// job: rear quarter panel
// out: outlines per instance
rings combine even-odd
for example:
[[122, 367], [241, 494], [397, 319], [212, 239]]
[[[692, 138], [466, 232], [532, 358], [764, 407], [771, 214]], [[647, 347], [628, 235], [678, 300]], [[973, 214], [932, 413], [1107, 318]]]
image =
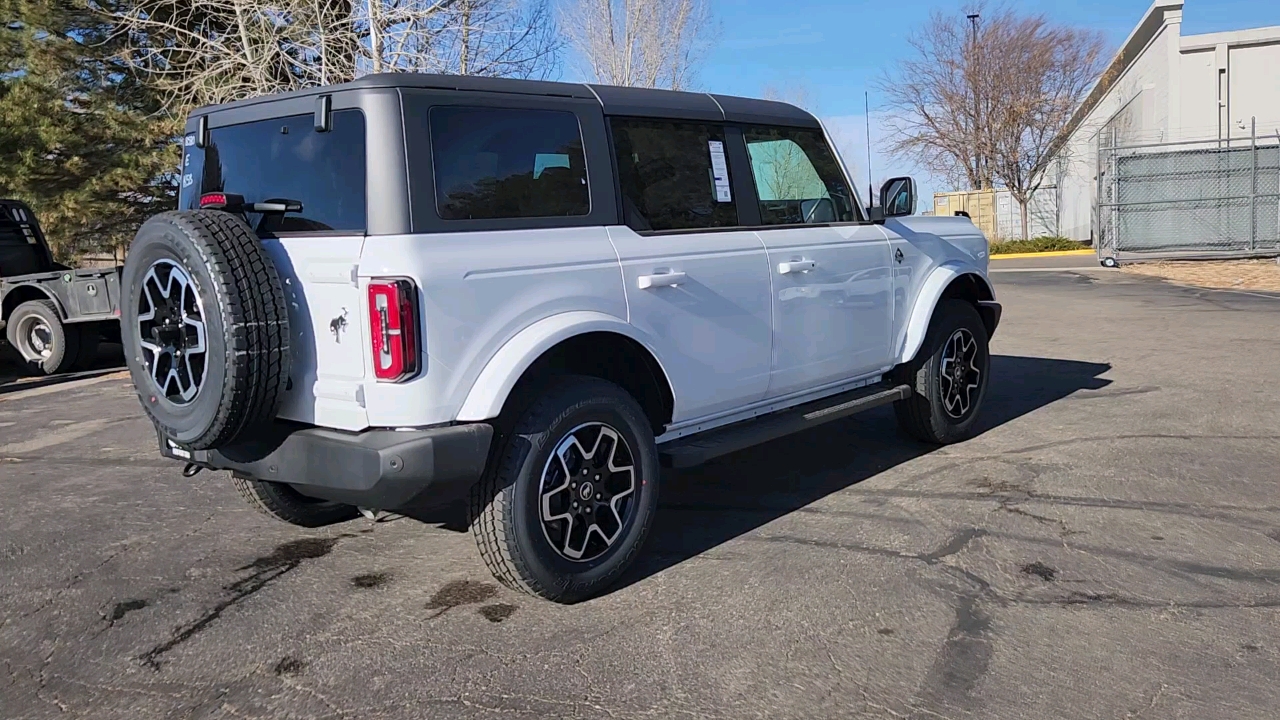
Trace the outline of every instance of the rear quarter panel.
[[418, 285], [424, 340], [423, 370], [416, 378], [399, 384], [366, 382], [365, 395], [370, 425], [387, 427], [428, 425], [453, 421], [475, 382], [499, 349], [524, 329], [547, 318], [571, 312], [590, 312], [627, 322], [627, 307], [617, 255], [603, 226], [539, 230], [493, 231], [376, 237], [367, 239], [359, 269], [360, 285], [366, 288], [370, 278], [383, 276], [408, 277]]

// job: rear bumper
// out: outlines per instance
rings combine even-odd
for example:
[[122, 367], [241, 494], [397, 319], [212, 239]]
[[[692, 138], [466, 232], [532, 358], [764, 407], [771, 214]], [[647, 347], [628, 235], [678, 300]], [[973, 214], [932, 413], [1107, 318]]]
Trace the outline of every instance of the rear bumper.
[[407, 430], [370, 430], [355, 434], [320, 428], [283, 430], [272, 442], [255, 447], [244, 447], [186, 453], [161, 438], [161, 451], [164, 456], [215, 469], [227, 470], [256, 479], [289, 484], [305, 495], [370, 508], [391, 510], [449, 501], [463, 496], [483, 473], [493, 432], [492, 426], [480, 422], [453, 426]]

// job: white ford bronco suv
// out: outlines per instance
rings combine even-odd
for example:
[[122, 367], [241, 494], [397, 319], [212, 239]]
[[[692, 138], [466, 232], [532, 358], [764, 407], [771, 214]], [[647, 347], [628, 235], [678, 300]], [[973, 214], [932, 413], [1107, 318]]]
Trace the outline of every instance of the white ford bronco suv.
[[972, 434], [989, 380], [988, 341], [1001, 316], [987, 275], [986, 238], [965, 217], [913, 217], [916, 189], [909, 177], [887, 181], [875, 206], [865, 208], [820, 121], [789, 104], [708, 94], [504, 79], [397, 74], [196, 110], [186, 124], [179, 209], [148, 219], [130, 247], [122, 282], [122, 333], [132, 379], [166, 456], [199, 468], [229, 470], [245, 498], [280, 520], [311, 527], [353, 519], [360, 509], [398, 511], [469, 496], [479, 553], [500, 582], [561, 603], [602, 592], [636, 557], [654, 517], [663, 467], [684, 467], [890, 402], [904, 431], [928, 443], [952, 443]]

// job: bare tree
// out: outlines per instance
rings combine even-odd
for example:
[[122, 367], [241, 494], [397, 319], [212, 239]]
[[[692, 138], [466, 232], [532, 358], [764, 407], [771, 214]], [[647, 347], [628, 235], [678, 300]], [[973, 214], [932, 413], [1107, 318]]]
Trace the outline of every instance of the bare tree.
[[1004, 13], [984, 31], [984, 42], [1000, 52], [991, 58], [993, 77], [1002, 79], [998, 86], [1000, 102], [992, 104], [988, 120], [994, 176], [1008, 188], [1019, 207], [1023, 240], [1028, 236], [1028, 203], [1050, 174], [1051, 165], [1063, 158], [1066, 130], [1076, 110], [1099, 76], [1104, 58], [1105, 43], [1101, 34], [1094, 31], [1052, 26], [1043, 16], [1019, 17]]
[[1101, 73], [1105, 43], [1101, 33], [1055, 25], [1040, 15], [1022, 15], [1000, 7], [989, 10], [984, 2], [976, 2], [955, 16], [935, 12], [922, 29], [907, 40], [916, 53], [881, 78], [878, 85], [887, 102], [890, 152], [910, 157], [930, 172], [973, 189], [986, 189], [1003, 182], [1020, 206], [1024, 238], [1027, 233], [1027, 202], [1044, 181], [1046, 169], [1061, 150], [1059, 139], [1073, 113]]
[[139, 0], [121, 5], [103, 1], [102, 6], [129, 39], [126, 61], [171, 98], [171, 106], [180, 108], [351, 80], [364, 74], [401, 71], [544, 78], [556, 65], [561, 44], [554, 31], [547, 0], [198, 0]]
[[699, 66], [713, 39], [715, 28], [706, 0], [567, 0], [562, 10], [561, 25], [577, 55], [581, 71], [593, 81], [614, 85], [654, 88], [686, 89], [692, 86]]
[[884, 124], [891, 154], [910, 157], [925, 170], [953, 181], [962, 181], [971, 189], [990, 188], [994, 180], [990, 164], [991, 140], [982, 119], [993, 99], [987, 87], [989, 78], [984, 66], [985, 48], [965, 18], [935, 11], [922, 29], [909, 35], [907, 40], [915, 55], [901, 61], [878, 81], [877, 88], [883, 95], [886, 114]]

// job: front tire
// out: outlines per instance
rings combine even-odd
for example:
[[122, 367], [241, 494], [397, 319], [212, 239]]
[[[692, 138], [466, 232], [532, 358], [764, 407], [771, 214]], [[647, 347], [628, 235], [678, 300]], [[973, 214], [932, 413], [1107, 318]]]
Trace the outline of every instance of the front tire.
[[594, 596], [610, 586], [635, 559], [649, 530], [657, 506], [659, 463], [651, 425], [635, 399], [615, 384], [591, 377], [567, 376], [552, 380], [514, 423], [498, 447], [491, 467], [473, 491], [472, 527], [481, 556], [497, 580], [513, 589], [557, 602], [572, 603]]
[[971, 303], [956, 299], [945, 299], [938, 304], [923, 343], [915, 358], [898, 369], [899, 381], [910, 385], [913, 391], [909, 398], [893, 403], [900, 428], [915, 439], [934, 444], [950, 444], [972, 437], [989, 382], [990, 360], [987, 331], [977, 310]]
[[259, 480], [233, 475], [234, 485], [243, 498], [254, 508], [265, 514], [290, 524], [308, 528], [321, 527], [355, 519], [360, 514], [354, 506], [307, 497], [285, 484]]
[[11, 314], [6, 327], [7, 340], [18, 352], [29, 368], [46, 375], [60, 374], [71, 369], [79, 355], [80, 332], [75, 328], [67, 328], [63, 323], [56, 305], [50, 300], [34, 300], [20, 304]]

